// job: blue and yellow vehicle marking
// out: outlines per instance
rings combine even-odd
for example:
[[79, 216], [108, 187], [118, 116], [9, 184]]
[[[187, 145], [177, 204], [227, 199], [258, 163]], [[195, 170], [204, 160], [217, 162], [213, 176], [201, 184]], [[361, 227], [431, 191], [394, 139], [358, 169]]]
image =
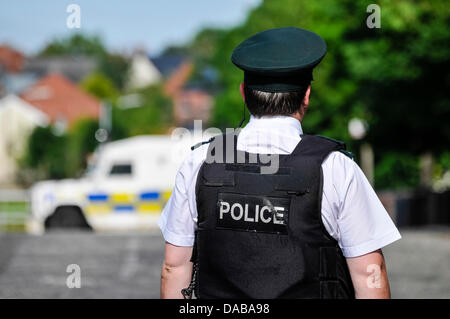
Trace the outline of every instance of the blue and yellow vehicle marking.
[[133, 212], [135, 209], [136, 208], [132, 205], [115, 205], [114, 207], [114, 211], [117, 212]]
[[98, 215], [112, 213], [126, 213], [149, 214], [157, 214], [161, 212], [165, 204], [170, 197], [171, 191], [160, 192], [156, 191], [145, 191], [137, 194], [129, 193], [94, 193], [86, 195], [88, 203], [85, 207], [86, 213], [90, 215]]
[[111, 201], [115, 203], [133, 203], [135, 200], [135, 196], [134, 194], [120, 193], [114, 193], [112, 194], [111, 195]]
[[88, 195], [88, 199], [93, 202], [104, 202], [108, 200], [108, 195], [106, 194], [100, 193], [96, 193], [98, 194], [90, 194]]
[[160, 197], [160, 193], [156, 192], [145, 192], [140, 194], [140, 199], [144, 201], [153, 200], [158, 200]]

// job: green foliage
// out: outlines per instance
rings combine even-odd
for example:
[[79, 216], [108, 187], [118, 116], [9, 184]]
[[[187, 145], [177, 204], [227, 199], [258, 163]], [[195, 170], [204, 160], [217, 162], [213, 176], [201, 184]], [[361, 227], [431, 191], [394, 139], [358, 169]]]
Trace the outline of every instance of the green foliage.
[[450, 171], [450, 151], [445, 151], [437, 157], [435, 165], [433, 167], [433, 179], [435, 180], [439, 180], [446, 172]]
[[374, 178], [375, 180], [375, 187], [382, 189], [388, 189], [413, 188], [419, 184], [419, 162], [418, 157], [398, 152], [388, 152], [383, 154], [383, 157], [379, 159]]
[[140, 95], [142, 100], [142, 106], [123, 109], [117, 106], [113, 107], [113, 133], [112, 138], [116, 139], [144, 134], [162, 134], [166, 132], [168, 128], [172, 123], [172, 101], [162, 93], [162, 88], [159, 86], [153, 86], [135, 92]]
[[31, 134], [28, 140], [28, 147], [21, 162], [22, 167], [34, 169], [36, 174], [40, 178], [62, 178], [66, 176], [65, 167], [67, 136], [63, 135], [59, 136], [54, 134], [54, 130], [52, 126], [47, 127], [36, 127]]
[[99, 56], [98, 66], [98, 70], [107, 77], [111, 80], [115, 87], [119, 89], [119, 90], [123, 90], [128, 72], [130, 64], [128, 60], [120, 55], [114, 54], [103, 54]]
[[95, 138], [95, 133], [99, 127], [98, 125], [98, 121], [93, 119], [79, 119], [69, 131], [67, 135], [66, 153], [67, 157], [65, 165], [65, 170], [66, 176], [76, 176], [83, 172], [87, 166], [87, 158], [89, 154], [93, 153], [98, 145], [98, 142]]
[[80, 84], [83, 90], [97, 97], [102, 100], [108, 99], [111, 100], [115, 100], [119, 94], [117, 89], [114, 84], [110, 79], [110, 78], [99, 72], [93, 72], [82, 80]]
[[55, 130], [52, 126], [46, 127], [36, 127], [32, 132], [28, 140], [28, 146], [23, 157], [19, 164], [26, 170], [32, 170], [32, 176], [21, 176], [24, 183], [30, 182], [29, 179], [59, 179], [79, 175], [86, 167], [86, 161], [88, 154], [93, 152], [98, 144], [95, 138], [95, 132], [98, 128], [97, 120], [89, 119], [79, 119], [69, 131], [61, 135], [55, 134]]
[[372, 144], [377, 155], [376, 169], [377, 187], [413, 186], [418, 180], [415, 171], [417, 167], [415, 157], [422, 152], [431, 151], [436, 154], [446, 150], [450, 144], [450, 127], [443, 122], [450, 117], [450, 80], [449, 76], [450, 38], [450, 6], [444, 1], [381, 0], [377, 2], [381, 9], [381, 29], [369, 29], [365, 23], [369, 14], [365, 11], [370, 2], [349, 0], [336, 1], [332, 0], [305, 1], [293, 0], [266, 0], [251, 12], [243, 24], [228, 30], [219, 30], [209, 37], [208, 47], [215, 48], [208, 58], [219, 72], [223, 91], [216, 98], [212, 125], [220, 127], [236, 127], [242, 117], [242, 99], [237, 88], [243, 80], [243, 73], [230, 62], [231, 52], [241, 41], [258, 32], [275, 27], [294, 26], [314, 31], [323, 37], [327, 44], [328, 52], [321, 64], [315, 69], [309, 110], [302, 124], [305, 132], [324, 135], [343, 140], [350, 145], [354, 144], [349, 135], [347, 125], [352, 116], [362, 118], [370, 125], [366, 141]]
[[380, 2], [382, 22], [381, 28], [371, 38], [362, 33], [353, 33], [351, 42], [345, 44], [344, 56], [347, 61], [346, 65], [358, 87], [356, 97], [371, 114], [371, 128], [368, 138], [372, 143], [387, 150], [400, 150], [417, 154], [432, 150], [435, 154], [446, 150], [450, 141], [450, 128], [441, 121], [450, 117], [450, 99], [447, 93], [450, 88], [448, 72], [450, 65], [450, 49], [447, 44], [450, 39], [449, 21], [450, 17], [450, 9], [444, 1], [416, 2], [403, 0], [392, 2], [384, 1]]
[[73, 55], [77, 56], [81, 55], [86, 56], [99, 56], [107, 53], [102, 42], [98, 36], [89, 36], [77, 33], [66, 38], [60, 39], [55, 39], [46, 46], [39, 54], [41, 56], [52, 56]]

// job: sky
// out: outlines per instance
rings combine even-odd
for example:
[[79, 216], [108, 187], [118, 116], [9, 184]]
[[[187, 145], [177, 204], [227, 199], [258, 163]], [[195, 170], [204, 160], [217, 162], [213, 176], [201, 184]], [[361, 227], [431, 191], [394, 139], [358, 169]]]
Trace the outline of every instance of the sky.
[[[231, 27], [243, 22], [250, 9], [258, 5], [262, 0], [102, 0], [71, 0], [67, 1], [57, 0], [40, 0], [36, 1], [22, 0], [0, 0], [0, 44], [6, 43], [28, 55], [35, 54], [54, 38], [60, 38], [78, 32], [100, 35], [108, 49], [120, 52], [128, 52], [137, 47], [144, 47], [150, 55], [158, 55], [167, 45], [182, 44], [192, 39], [195, 34], [204, 27]], [[66, 11], [69, 4], [77, 4], [80, 8], [80, 28], [67, 28], [67, 20], [71, 13]]]

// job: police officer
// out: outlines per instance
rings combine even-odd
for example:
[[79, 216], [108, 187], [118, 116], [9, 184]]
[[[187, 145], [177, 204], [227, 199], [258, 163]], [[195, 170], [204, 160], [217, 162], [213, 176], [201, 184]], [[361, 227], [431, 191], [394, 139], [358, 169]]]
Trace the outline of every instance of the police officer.
[[[301, 125], [309, 104], [313, 68], [319, 64], [326, 52], [325, 41], [315, 33], [298, 28], [288, 27], [263, 31], [245, 40], [234, 51], [230, 60], [244, 72], [244, 80], [239, 89], [251, 116], [249, 123], [237, 135], [219, 137], [194, 149], [179, 169], [174, 190], [159, 220], [159, 224], [166, 242], [164, 263], [162, 269], [161, 298], [177, 298], [190, 297], [193, 290], [199, 298], [390, 298], [390, 292], [384, 259], [381, 248], [401, 238], [400, 234], [362, 172], [349, 155], [342, 142], [323, 137], [304, 134]], [[263, 171], [274, 163], [277, 168], [268, 173]]]

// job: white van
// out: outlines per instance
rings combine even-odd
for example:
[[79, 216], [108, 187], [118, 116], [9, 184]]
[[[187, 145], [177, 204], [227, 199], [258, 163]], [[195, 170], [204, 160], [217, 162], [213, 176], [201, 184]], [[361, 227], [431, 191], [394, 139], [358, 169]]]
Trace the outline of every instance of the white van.
[[80, 227], [104, 230], [147, 229], [156, 226], [156, 222], [162, 209], [169, 197], [175, 182], [176, 172], [184, 157], [189, 153], [194, 141], [190, 139], [174, 139], [169, 136], [155, 136], [139, 136], [112, 142], [103, 145], [95, 152], [93, 162], [83, 177], [78, 179], [55, 180], [38, 182], [31, 189], [31, 209], [32, 217], [28, 225], [28, 230], [33, 233], [41, 233], [46, 229], [59, 227]]

